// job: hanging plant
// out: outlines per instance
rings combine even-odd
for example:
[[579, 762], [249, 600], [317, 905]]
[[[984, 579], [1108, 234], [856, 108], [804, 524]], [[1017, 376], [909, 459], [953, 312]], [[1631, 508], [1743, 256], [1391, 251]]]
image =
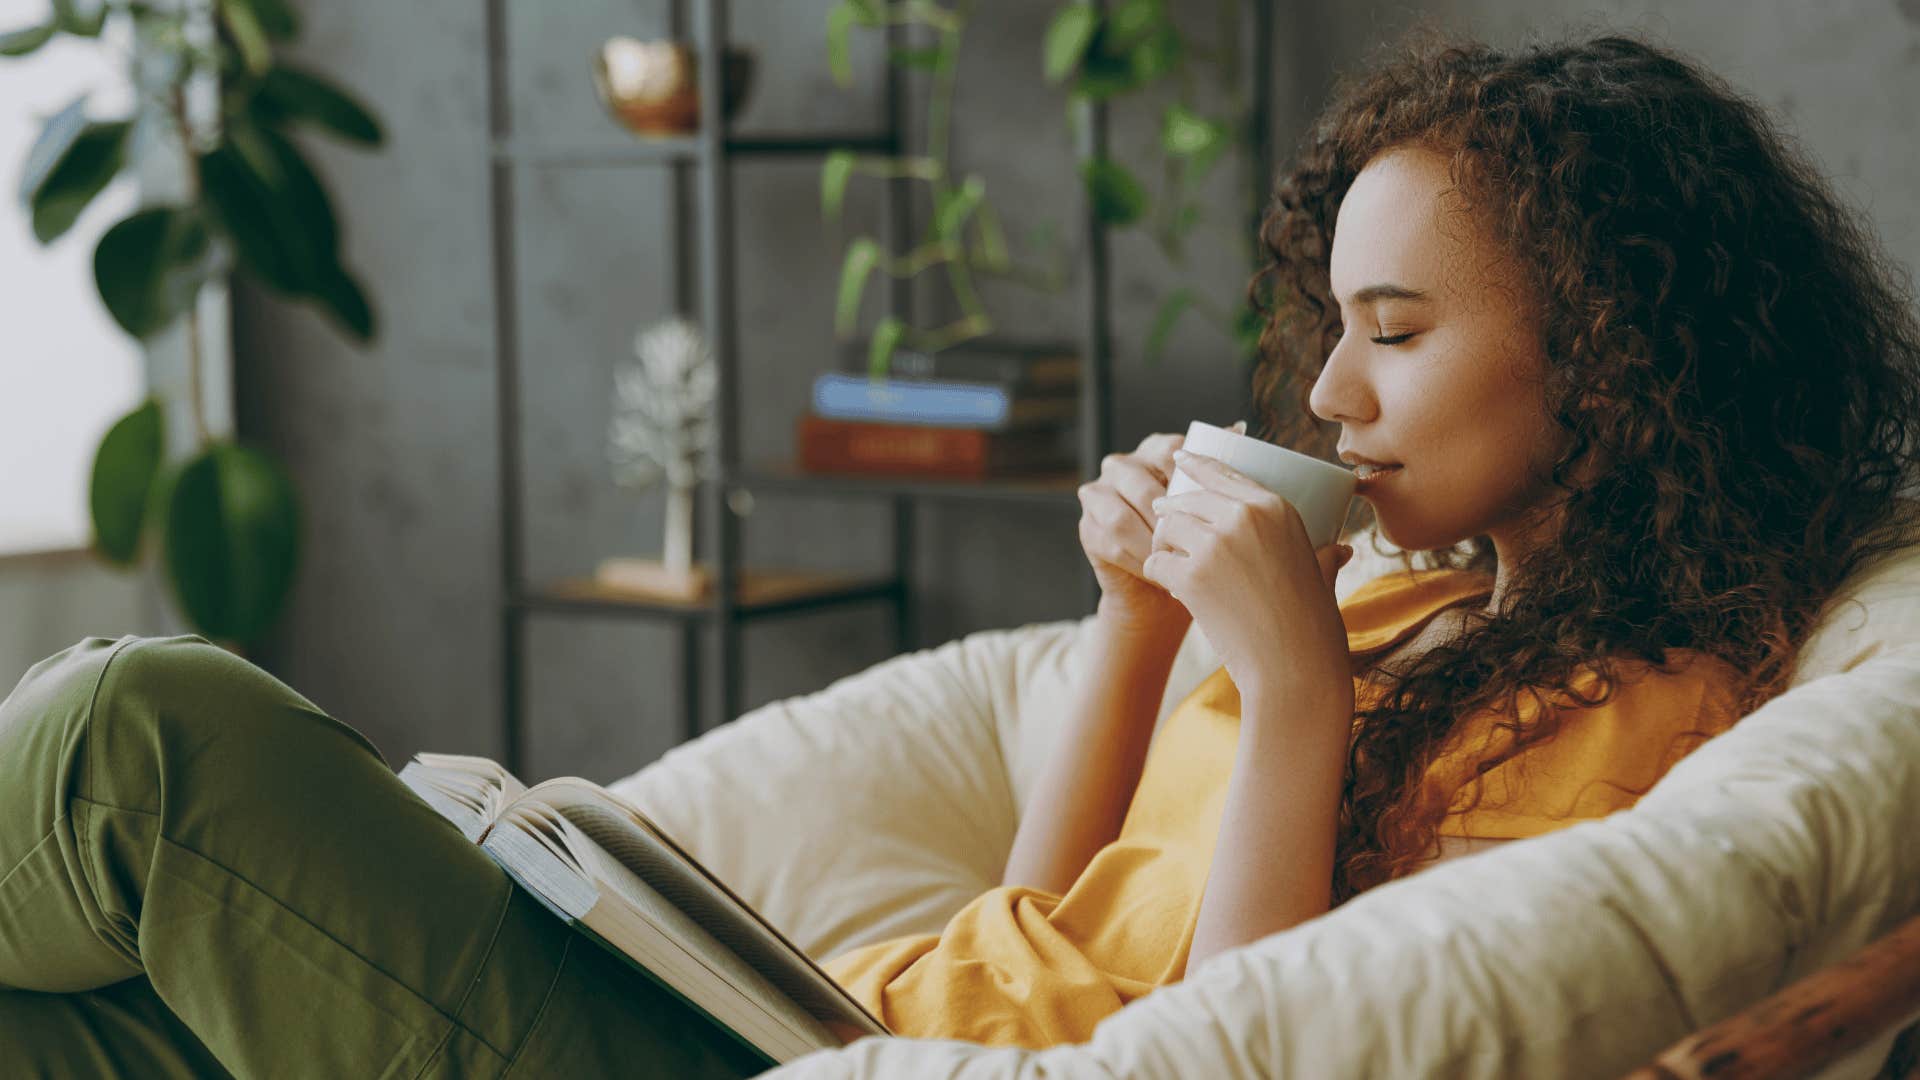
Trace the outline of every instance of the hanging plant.
[[877, 272], [901, 279], [936, 270], [943, 271], [960, 310], [960, 316], [941, 327], [918, 328], [891, 314], [881, 317], [869, 334], [869, 370], [875, 377], [886, 374], [893, 351], [902, 347], [930, 353], [991, 333], [995, 326], [979, 297], [974, 275], [1003, 278], [1044, 291], [1059, 292], [1066, 282], [1066, 256], [1054, 248], [1052, 225], [1043, 225], [1028, 238], [1031, 249], [1048, 253], [1048, 266], [1018, 262], [1012, 256], [998, 215], [988, 198], [985, 179], [976, 173], [955, 178], [949, 163], [949, 137], [959, 47], [971, 13], [971, 0], [942, 5], [929, 0], [842, 0], [828, 12], [828, 63], [837, 84], [851, 86], [850, 37], [855, 28], [881, 29], [893, 24], [922, 27], [935, 37], [931, 46], [890, 50], [888, 63], [929, 76], [925, 149], [921, 154], [881, 155], [835, 149], [824, 158], [821, 177], [823, 219], [837, 225], [848, 187], [856, 173], [882, 179], [902, 177], [927, 183], [933, 208], [926, 234], [904, 254], [889, 251], [878, 237], [862, 234], [849, 238], [843, 253], [835, 313], [835, 335], [844, 340], [854, 333], [865, 288]]
[[[111, 426], [96, 452], [89, 494], [94, 552], [110, 564], [132, 568], [155, 548], [178, 609], [196, 631], [231, 647], [253, 642], [266, 632], [285, 603], [298, 563], [301, 514], [297, 493], [281, 465], [260, 451], [209, 435], [201, 408], [198, 299], [204, 285], [237, 273], [287, 298], [311, 303], [362, 345], [376, 336], [376, 316], [358, 280], [343, 266], [332, 202], [290, 134], [303, 127], [369, 149], [385, 141], [379, 122], [366, 108], [326, 79], [279, 61], [274, 48], [296, 38], [300, 21], [285, 0], [186, 0], [176, 7], [124, 0], [57, 0], [43, 24], [0, 34], [0, 56], [27, 56], [62, 34], [99, 41], [110, 19], [128, 19], [141, 48], [125, 60], [139, 97], [134, 116], [90, 119], [85, 94], [48, 119], [28, 158], [19, 194], [40, 244], [56, 243], [130, 161], [129, 149], [143, 130], [186, 151], [186, 194], [177, 202], [139, 208], [104, 232], [93, 253], [94, 279], [105, 308], [126, 333], [144, 341], [185, 319], [195, 443], [185, 459], [167, 462], [161, 404], [150, 398]], [[218, 83], [217, 115], [203, 121], [189, 105], [189, 85], [205, 73]]]
[[[1058, 9], [1043, 39], [1042, 67], [1048, 82], [1068, 85], [1070, 124], [1083, 123], [1086, 103], [1113, 101], [1172, 79], [1177, 97], [1163, 108], [1158, 126], [1163, 178], [1155, 193], [1123, 164], [1105, 155], [1083, 161], [1080, 174], [1094, 216], [1107, 227], [1146, 229], [1168, 261], [1185, 271], [1187, 238], [1206, 223], [1206, 204], [1195, 193], [1228, 149], [1248, 144], [1252, 113], [1248, 93], [1241, 85], [1238, 37], [1242, 6], [1240, 0], [1218, 0], [1218, 41], [1210, 45], [1190, 40], [1175, 24], [1168, 0], [1123, 0], [1106, 13], [1084, 0], [1076, 0]], [[1151, 323], [1145, 351], [1149, 363], [1159, 360], [1174, 327], [1189, 310], [1205, 313], [1228, 336], [1244, 359], [1257, 351], [1260, 315], [1250, 304], [1227, 307], [1209, 299], [1206, 291], [1181, 284], [1162, 297]], [[1222, 111], [1209, 116], [1197, 103], [1195, 70], [1210, 66], [1228, 103]], [[1255, 264], [1252, 240], [1237, 217], [1225, 231], [1243, 251], [1246, 266]], [[1248, 207], [1264, 195], [1245, 186], [1242, 199]]]

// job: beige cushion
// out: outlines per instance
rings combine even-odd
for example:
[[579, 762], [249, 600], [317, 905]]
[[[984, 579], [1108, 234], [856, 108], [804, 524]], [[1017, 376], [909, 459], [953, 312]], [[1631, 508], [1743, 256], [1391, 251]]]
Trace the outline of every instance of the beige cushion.
[[[1616, 1076], [1674, 1040], [1865, 944], [1920, 907], [1920, 683], [1920, 547], [1858, 575], [1809, 642], [1791, 688], [1688, 757], [1630, 810], [1450, 863], [1373, 890], [1323, 917], [1214, 958], [1181, 984], [1159, 990], [1104, 1021], [1089, 1044], [1032, 1052], [925, 1041], [873, 1039], [791, 1063], [776, 1076], [1376, 1076]], [[766, 705], [668, 755], [617, 784], [801, 945], [821, 959], [869, 941], [941, 928], [954, 911], [996, 881], [1071, 684], [1079, 620], [983, 632], [883, 662], [813, 693]], [[1197, 631], [1181, 647], [1161, 717], [1218, 664]], [[1341, 596], [1396, 564], [1362, 542], [1335, 590]], [[1871, 1076], [1891, 1037], [1866, 1047], [1823, 1077]]]

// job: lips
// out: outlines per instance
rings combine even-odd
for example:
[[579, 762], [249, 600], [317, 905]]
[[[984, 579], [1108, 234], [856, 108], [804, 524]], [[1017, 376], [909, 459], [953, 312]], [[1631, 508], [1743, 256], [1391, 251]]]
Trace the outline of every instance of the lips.
[[1402, 467], [1397, 465], [1391, 466], [1381, 466], [1363, 465], [1355, 468], [1356, 484], [1356, 490], [1365, 490], [1400, 472]]

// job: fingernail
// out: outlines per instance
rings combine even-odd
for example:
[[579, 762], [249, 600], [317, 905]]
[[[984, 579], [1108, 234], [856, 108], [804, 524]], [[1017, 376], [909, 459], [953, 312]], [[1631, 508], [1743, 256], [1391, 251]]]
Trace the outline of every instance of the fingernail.
[[1159, 511], [1166, 501], [1166, 497], [1157, 497], [1152, 501], [1151, 506], [1155, 511]]
[[1175, 450], [1173, 455], [1176, 460], [1184, 461], [1192, 458], [1192, 453], [1183, 448]]

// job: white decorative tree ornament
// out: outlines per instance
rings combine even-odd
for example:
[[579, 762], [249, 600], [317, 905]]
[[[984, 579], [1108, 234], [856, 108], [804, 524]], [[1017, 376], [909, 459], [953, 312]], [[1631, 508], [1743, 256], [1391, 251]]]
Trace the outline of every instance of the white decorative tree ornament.
[[717, 375], [711, 351], [697, 324], [676, 315], [635, 333], [634, 350], [637, 361], [615, 371], [616, 394], [609, 432], [609, 457], [617, 485], [646, 489], [665, 479], [668, 487], [663, 560], [610, 559], [600, 567], [601, 580], [695, 598], [704, 590], [705, 576], [692, 566], [694, 494], [700, 482], [714, 478], [713, 429]]

